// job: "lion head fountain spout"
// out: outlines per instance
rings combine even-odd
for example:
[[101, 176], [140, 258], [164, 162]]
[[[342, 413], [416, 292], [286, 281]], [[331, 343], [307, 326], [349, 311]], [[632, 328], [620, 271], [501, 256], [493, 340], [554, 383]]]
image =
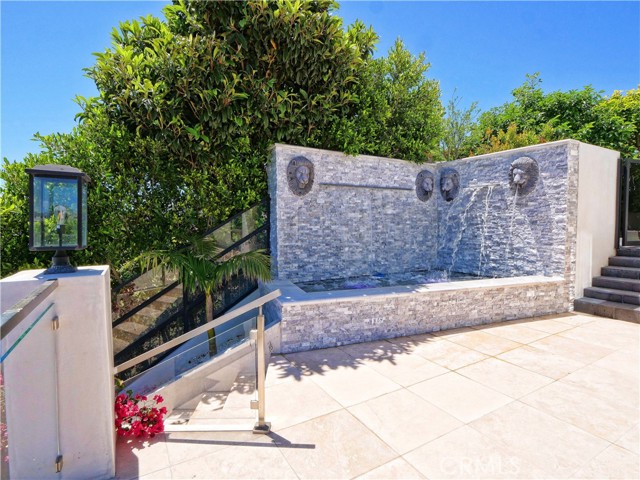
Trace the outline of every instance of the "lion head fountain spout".
[[539, 176], [539, 170], [537, 162], [533, 159], [529, 157], [520, 157], [512, 162], [509, 173], [509, 181], [512, 191], [519, 196], [525, 195], [533, 191], [537, 183]]
[[428, 170], [423, 170], [417, 175], [415, 183], [416, 193], [418, 199], [424, 202], [428, 201], [431, 197], [433, 193], [435, 185], [434, 176], [432, 172]]
[[445, 201], [450, 202], [457, 196], [459, 189], [459, 175], [457, 171], [450, 168], [446, 168], [441, 171], [440, 182], [441, 195]]

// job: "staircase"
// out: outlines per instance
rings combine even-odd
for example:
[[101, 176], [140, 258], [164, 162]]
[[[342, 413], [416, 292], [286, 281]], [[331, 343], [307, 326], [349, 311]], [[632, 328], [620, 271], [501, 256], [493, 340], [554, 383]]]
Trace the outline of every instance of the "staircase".
[[256, 398], [256, 377], [255, 372], [240, 372], [228, 391], [221, 391], [212, 389], [197, 395], [190, 400], [174, 409], [165, 420], [165, 431], [187, 431], [191, 429], [199, 429], [203, 426], [216, 427], [227, 430], [251, 430], [255, 422], [256, 412], [251, 407], [251, 401]]
[[[115, 295], [112, 304], [113, 312], [113, 337], [114, 359], [116, 364], [123, 363], [206, 322], [204, 313], [205, 299], [202, 293], [183, 294], [183, 288], [176, 271], [166, 271], [159, 267], [150, 269], [114, 288]], [[266, 199], [235, 215], [206, 233], [203, 238], [213, 238], [222, 250], [216, 259], [224, 259], [237, 253], [269, 248], [269, 203]], [[258, 283], [239, 275], [224, 284], [222, 288], [214, 294], [214, 317], [219, 316], [228, 311], [254, 291]], [[158, 357], [138, 366], [125, 374], [133, 376], [140, 373], [162, 359]]]
[[114, 354], [117, 354], [154, 327], [163, 320], [163, 316], [179, 307], [183, 296], [183, 288], [181, 283], [175, 287], [147, 305], [129, 318], [113, 327], [113, 342]]
[[598, 315], [610, 318], [640, 323], [640, 247], [622, 247], [618, 249], [618, 255], [609, 258], [609, 266], [602, 267], [601, 276], [593, 278], [592, 287], [585, 288], [583, 297], [574, 301], [574, 311]]

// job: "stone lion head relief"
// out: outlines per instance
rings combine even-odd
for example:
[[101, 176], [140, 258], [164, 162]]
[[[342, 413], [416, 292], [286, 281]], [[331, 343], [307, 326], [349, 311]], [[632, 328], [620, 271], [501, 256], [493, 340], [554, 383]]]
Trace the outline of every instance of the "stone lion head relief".
[[539, 168], [537, 162], [533, 159], [529, 157], [519, 157], [511, 163], [509, 174], [509, 182], [512, 192], [520, 196], [528, 194], [533, 191], [539, 178]]
[[445, 168], [441, 170], [440, 177], [440, 188], [442, 197], [446, 202], [450, 202], [455, 199], [458, 194], [459, 190], [459, 173], [455, 169], [449, 168]]
[[416, 194], [419, 200], [424, 202], [428, 201], [431, 197], [433, 193], [435, 186], [435, 181], [434, 176], [432, 172], [428, 170], [423, 170], [417, 175], [415, 183], [416, 190]]
[[312, 187], [314, 180], [314, 166], [312, 162], [306, 158], [301, 156], [299, 156], [292, 159], [287, 166], [287, 179], [290, 190], [297, 196], [302, 196], [308, 194]]

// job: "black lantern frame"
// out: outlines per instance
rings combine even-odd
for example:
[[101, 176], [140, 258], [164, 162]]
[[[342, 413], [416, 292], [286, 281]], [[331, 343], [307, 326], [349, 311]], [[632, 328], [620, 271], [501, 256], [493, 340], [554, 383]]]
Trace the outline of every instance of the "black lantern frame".
[[[49, 274], [76, 272], [76, 267], [70, 265], [66, 250], [81, 250], [87, 247], [87, 186], [90, 181], [89, 176], [77, 168], [64, 165], [40, 165], [24, 170], [30, 175], [29, 188], [29, 215], [30, 224], [29, 247], [30, 251], [55, 251], [51, 268], [44, 272]], [[75, 227], [71, 225], [70, 221], [75, 221]], [[65, 195], [72, 195], [64, 200]]]

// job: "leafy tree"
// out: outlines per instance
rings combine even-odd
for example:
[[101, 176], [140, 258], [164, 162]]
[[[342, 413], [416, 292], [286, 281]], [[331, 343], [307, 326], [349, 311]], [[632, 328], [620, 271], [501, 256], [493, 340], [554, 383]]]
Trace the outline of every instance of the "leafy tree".
[[165, 165], [155, 142], [136, 138], [121, 127], [111, 124], [105, 116], [95, 114], [68, 134], [35, 135], [40, 140], [42, 152], [28, 155], [21, 161], [12, 163], [5, 159], [0, 174], [0, 208], [2, 212], [2, 255], [1, 270], [3, 276], [23, 268], [40, 268], [50, 265], [51, 253], [33, 253], [28, 251], [28, 178], [23, 169], [40, 164], [69, 164], [86, 172], [92, 179], [88, 192], [88, 249], [73, 253], [72, 261], [77, 264], [111, 264], [119, 268], [127, 260], [147, 249], [176, 247], [196, 233], [195, 226], [184, 220], [197, 217], [198, 212], [189, 206], [188, 195], [170, 165]]
[[166, 22], [148, 15], [140, 21], [125, 22], [113, 31], [113, 47], [97, 55], [96, 64], [87, 71], [99, 89], [99, 98], [77, 98], [82, 108], [79, 125], [72, 133], [40, 136], [42, 152], [28, 155], [22, 162], [9, 163], [6, 159], [0, 174], [2, 180], [0, 206], [2, 213], [2, 276], [27, 267], [42, 267], [49, 264], [51, 255], [28, 252], [28, 178], [23, 169], [37, 164], [62, 163], [80, 168], [94, 179], [89, 189], [89, 248], [73, 254], [75, 263], [111, 263], [117, 271], [132, 258], [147, 250], [176, 248], [200, 232], [256, 202], [266, 194], [266, 176], [264, 168], [268, 148], [274, 141], [334, 147], [328, 140], [331, 122], [345, 113], [356, 98], [353, 92], [357, 73], [372, 50], [375, 34], [359, 23], [345, 33], [340, 18], [330, 14], [336, 3], [325, 0], [304, 3], [285, 1], [270, 2], [254, 0], [250, 2], [178, 2], [165, 8]]
[[194, 206], [200, 218], [223, 219], [257, 201], [266, 194], [265, 163], [268, 147], [275, 142], [332, 146], [327, 134], [332, 122], [344, 113], [355, 98], [353, 91], [358, 71], [375, 40], [375, 35], [364, 31], [362, 23], [355, 26], [358, 31], [344, 32], [341, 18], [330, 14], [336, 3], [326, 0], [314, 2], [253, 0], [248, 2], [204, 2], [180, 0], [165, 8], [166, 22], [150, 16], [138, 21], [125, 22], [113, 34], [113, 47], [98, 55], [96, 65], [88, 70], [88, 76], [96, 81], [100, 97], [86, 101], [83, 118], [90, 118], [94, 111], [105, 111], [111, 121], [139, 138], [153, 140], [159, 146], [161, 159], [183, 182], [189, 205]]
[[512, 92], [514, 100], [481, 115], [475, 136], [475, 152], [495, 151], [495, 148], [507, 149], [522, 145], [566, 138], [570, 138], [621, 151], [624, 156], [638, 158], [638, 140], [640, 109], [639, 95], [637, 90], [631, 90], [626, 95], [616, 91], [609, 99], [589, 85], [580, 90], [558, 91], [545, 94], [541, 87], [541, 80], [538, 74], [528, 75], [524, 84]]
[[440, 143], [440, 148], [444, 159], [448, 161], [462, 158], [469, 155], [472, 145], [472, 134], [475, 127], [476, 118], [479, 111], [477, 106], [477, 102], [473, 102], [467, 109], [460, 109], [461, 98], [457, 96], [454, 91], [454, 94], [447, 104], [444, 120], [443, 133]]
[[331, 134], [339, 144], [338, 149], [352, 154], [361, 153], [392, 157], [421, 162], [434, 159], [438, 151], [438, 144], [442, 131], [442, 117], [443, 111], [440, 101], [440, 91], [438, 82], [424, 77], [431, 64], [426, 63], [424, 52], [415, 57], [404, 47], [402, 41], [398, 39], [389, 51], [387, 57], [368, 60], [360, 76], [356, 90], [358, 101], [353, 104], [350, 114], [338, 120]]

